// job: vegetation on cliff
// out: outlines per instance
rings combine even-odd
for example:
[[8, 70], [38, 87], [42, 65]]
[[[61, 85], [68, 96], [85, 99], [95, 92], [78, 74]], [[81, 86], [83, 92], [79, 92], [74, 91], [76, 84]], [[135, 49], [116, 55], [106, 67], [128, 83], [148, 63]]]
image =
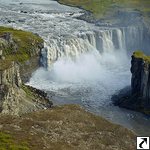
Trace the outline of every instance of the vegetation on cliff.
[[30, 75], [33, 71], [39, 67], [40, 61], [40, 56], [41, 50], [43, 46], [43, 40], [39, 37], [31, 33], [11, 28], [0, 27], [0, 112], [4, 114], [19, 115], [29, 112], [46, 109], [50, 108], [53, 104], [45, 97], [48, 96], [44, 92], [31, 87], [23, 85], [22, 82], [24, 83], [27, 82], [30, 77]]
[[38, 38], [38, 36], [28, 32], [20, 30], [16, 30], [12, 28], [0, 27], [0, 38], [2, 38], [6, 40], [0, 44], [0, 50], [2, 50], [2, 54], [5, 58], [5, 60], [13, 60], [17, 62], [22, 62], [22, 63], [28, 59], [33, 59], [31, 58], [36, 56], [33, 54], [34, 49], [39, 46], [40, 48], [43, 41], [39, 36]]
[[118, 10], [130, 12], [132, 11], [133, 12], [137, 11], [141, 13], [145, 19], [150, 20], [150, 1], [148, 0], [114, 0], [59, 0], [58, 2], [62, 4], [78, 7], [82, 8], [83, 9], [88, 10], [94, 13], [94, 18], [106, 17], [104, 18], [106, 18], [114, 15]]
[[147, 63], [145, 64], [149, 64], [150, 62], [150, 56], [148, 56], [143, 53], [139, 51], [135, 51], [137, 52], [134, 52], [132, 56], [136, 57], [134, 58], [142, 59]]
[[32, 87], [31, 86], [22, 84], [21, 88], [25, 91], [26, 95], [26, 97], [30, 99], [30, 101], [31, 101], [35, 102], [35, 100], [37, 104], [38, 101], [41, 101], [41, 104], [42, 102], [45, 103], [45, 107], [47, 108], [51, 108], [53, 104], [47, 97], [47, 93], [45, 93], [45, 92]]
[[[150, 89], [150, 82], [149, 78], [150, 72], [150, 57], [139, 51], [135, 51], [132, 56], [131, 67], [132, 78], [131, 81], [131, 90], [125, 93], [125, 90], [121, 90], [117, 97], [117, 95], [113, 95], [112, 100], [113, 100], [115, 105], [136, 111], [138, 111], [143, 113], [146, 115], [150, 115]], [[126, 94], [123, 94], [124, 93]]]
[[12, 28], [0, 27], [0, 57], [1, 63], [4, 59], [5, 60], [5, 64], [4, 66], [3, 64], [3, 70], [5, 65], [7, 68], [7, 66], [10, 64], [10, 61], [15, 61], [19, 65], [20, 73], [21, 78], [23, 83], [24, 83], [28, 82], [30, 77], [31, 73], [40, 67], [40, 57], [41, 51], [44, 46], [43, 40], [39, 37], [38, 36], [28, 32], [20, 30], [16, 30]]

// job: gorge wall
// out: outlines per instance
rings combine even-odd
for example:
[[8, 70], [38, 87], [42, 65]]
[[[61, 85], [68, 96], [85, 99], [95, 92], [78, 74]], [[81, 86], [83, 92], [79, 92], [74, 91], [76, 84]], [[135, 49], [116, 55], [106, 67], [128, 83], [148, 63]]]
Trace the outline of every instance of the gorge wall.
[[130, 88], [126, 88], [122, 89], [118, 95], [118, 96], [113, 95], [112, 100], [113, 100], [115, 105], [118, 105], [125, 108], [137, 111], [139, 111], [147, 115], [150, 115], [150, 57], [139, 51], [137, 51], [133, 53], [131, 63], [131, 71], [132, 75], [131, 82], [131, 91]]
[[0, 113], [4, 114], [19, 115], [23, 114], [24, 113], [40, 110], [46, 109], [51, 107], [52, 103], [46, 98], [47, 94], [42, 91], [36, 89], [28, 86], [22, 85], [22, 81], [21, 80], [19, 67], [17, 63], [13, 61], [4, 60], [0, 60]]
[[140, 92], [140, 96], [146, 99], [150, 99], [150, 70], [149, 57], [147, 56], [143, 53], [139, 51], [137, 51], [132, 55], [131, 68], [132, 77], [131, 82], [131, 86], [132, 94], [134, 94], [138, 92]]
[[20, 77], [17, 66], [15, 66], [15, 63], [10, 61], [0, 61], [0, 112], [4, 114], [8, 114], [8, 113], [16, 115], [17, 113], [18, 115], [19, 109], [18, 105], [19, 103], [19, 99], [20, 95], [25, 95], [24, 91], [21, 90], [20, 87], [22, 83]]
[[[1, 27], [0, 30], [4, 30], [6, 32], [0, 32], [0, 59], [3, 60], [12, 60], [16, 62], [17, 62], [18, 66], [19, 66], [21, 79], [23, 83], [25, 83], [29, 81], [30, 76], [33, 71], [40, 67], [40, 57], [41, 51], [44, 46], [43, 41], [35, 39], [35, 38], [26, 37], [25, 33], [22, 31], [18, 31], [11, 28], [6, 29], [8, 28]], [[20, 35], [24, 36], [22, 39], [20, 36]], [[11, 32], [8, 32], [9, 31]]]
[[[32, 72], [40, 66], [40, 52], [42, 48], [43, 44], [39, 42], [39, 43], [33, 39], [29, 39], [27, 44], [27, 41], [25, 41], [28, 46], [28, 49], [30, 46], [29, 52], [27, 52], [27, 48], [24, 44], [19, 38], [17, 39], [15, 34], [17, 34], [17, 32], [21, 32], [26, 33], [22, 31], [12, 31], [15, 33], [9, 32], [0, 32], [0, 86], [0, 113], [4, 114], [21, 115], [21, 114], [33, 111], [46, 109], [51, 107], [52, 103], [46, 98], [46, 93], [28, 86], [23, 85], [22, 82], [27, 82]], [[0, 29], [4, 28], [2, 29], [8, 30], [8, 28], [5, 28], [1, 27]], [[20, 50], [21, 48], [22, 52], [20, 54]], [[11, 30], [13, 30], [12, 27]], [[35, 42], [33, 43], [30, 42]]]

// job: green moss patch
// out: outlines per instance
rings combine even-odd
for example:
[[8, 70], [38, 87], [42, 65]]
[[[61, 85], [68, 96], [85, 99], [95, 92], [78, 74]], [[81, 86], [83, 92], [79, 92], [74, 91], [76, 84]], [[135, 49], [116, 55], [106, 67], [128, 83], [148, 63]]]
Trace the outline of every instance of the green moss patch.
[[26, 87], [25, 89], [25, 85], [20, 87], [26, 92], [26, 97], [29, 98], [34, 98], [35, 97], [31, 91], [29, 91]]
[[21, 43], [26, 45], [26, 41], [27, 41], [31, 39], [36, 40], [40, 43], [43, 43], [43, 40], [39, 37], [29, 32], [24, 31], [20, 30], [16, 30], [12, 28], [2, 27], [0, 27], [0, 31], [2, 35], [0, 35], [0, 37], [5, 35], [7, 34], [4, 32], [9, 32], [13, 33], [14, 38], [19, 39], [23, 42]]
[[[25, 144], [23, 146], [19, 145], [16, 145], [15, 141], [14, 143], [14, 137], [10, 136], [12, 135], [5, 134], [1, 132], [0, 135], [0, 150], [29, 150], [28, 146], [27, 148]], [[25, 143], [27, 143], [26, 141]]]
[[139, 51], [135, 51], [137, 52], [134, 52], [132, 56], [136, 57], [134, 58], [143, 59], [146, 63], [150, 63], [150, 56], [148, 56], [143, 53]]

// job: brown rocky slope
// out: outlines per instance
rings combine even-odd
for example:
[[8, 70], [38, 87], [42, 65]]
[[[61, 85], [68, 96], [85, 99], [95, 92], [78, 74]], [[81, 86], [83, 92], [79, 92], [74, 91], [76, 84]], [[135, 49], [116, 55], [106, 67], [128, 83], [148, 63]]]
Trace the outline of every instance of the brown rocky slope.
[[93, 149], [98, 150], [136, 150], [136, 134], [121, 126], [110, 122], [103, 118], [95, 115], [82, 109], [81, 106], [74, 104], [69, 104], [67, 105], [59, 105], [52, 108], [48, 110], [36, 112], [29, 113], [25, 114], [20, 117], [13, 116], [0, 114], [0, 132], [14, 136], [12, 137], [13, 142], [9, 145], [4, 145], [1, 147], [8, 148], [11, 144], [16, 145], [24, 145], [26, 149], [34, 150], [36, 149], [40, 150], [44, 149], [49, 150], [78, 150], [76, 149], [85, 150], [89, 150]]

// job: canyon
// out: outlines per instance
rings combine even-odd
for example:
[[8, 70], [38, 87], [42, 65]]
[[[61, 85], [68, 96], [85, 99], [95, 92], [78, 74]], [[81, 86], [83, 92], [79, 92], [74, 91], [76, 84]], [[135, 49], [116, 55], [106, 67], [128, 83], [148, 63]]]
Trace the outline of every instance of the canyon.
[[[81, 105], [83, 109], [84, 109], [102, 117], [114, 123], [120, 124], [139, 135], [145, 136], [150, 134], [149, 126], [150, 122], [149, 118], [139, 113], [130, 111], [113, 106], [111, 99], [113, 94], [118, 94], [121, 89], [131, 84], [130, 63], [130, 58], [134, 51], [140, 50], [149, 56], [150, 39], [149, 35], [149, 23], [140, 17], [140, 13], [138, 11], [131, 15], [131, 20], [128, 20], [130, 15], [127, 13], [118, 11], [118, 14], [122, 14], [120, 18], [124, 17], [124, 24], [104, 23], [99, 20], [98, 21], [92, 20], [88, 22], [84, 21], [84, 16], [88, 15], [85, 11], [78, 8], [70, 7], [58, 4], [56, 1], [50, 1], [38, 2], [33, 0], [24, 2], [20, 0], [18, 1], [13, 1], [7, 0], [1, 3], [0, 8], [0, 26], [13, 27], [14, 29], [27, 31], [39, 36], [44, 40], [44, 48], [41, 43], [38, 48], [42, 49], [41, 50], [35, 61], [26, 60], [26, 64], [28, 64], [29, 71], [20, 66], [20, 74], [22, 73], [21, 77], [26, 85], [22, 88], [28, 88], [25, 86], [29, 85], [46, 92], [49, 99], [54, 105], [54, 109], [61, 107], [62, 110], [64, 106], [55, 106], [55, 105], [75, 103]], [[81, 114], [83, 110], [78, 107], [80, 106], [73, 105]], [[98, 147], [111, 149], [109, 148], [110, 142], [106, 148], [107, 143], [105, 146], [97, 145]], [[46, 117], [50, 117], [47, 114], [49, 110], [43, 111], [43, 116], [46, 112]], [[71, 105], [66, 105], [63, 109], [70, 109]], [[43, 132], [45, 127], [40, 124], [39, 126], [43, 128], [39, 131]], [[77, 146], [81, 146], [84, 142], [78, 142]], [[39, 58], [40, 60], [41, 68], [39, 68]], [[135, 139], [135, 133], [131, 134]], [[47, 150], [49, 145], [46, 142]], [[36, 48], [34, 52], [39, 52]], [[28, 117], [33, 115], [29, 113]], [[45, 140], [49, 137], [43, 137]], [[118, 149], [115, 147], [111, 147], [113, 149]], [[34, 73], [33, 70], [37, 70]], [[49, 130], [46, 134], [49, 134]], [[29, 128], [29, 133], [31, 132]], [[122, 130], [121, 128], [120, 135]]]

